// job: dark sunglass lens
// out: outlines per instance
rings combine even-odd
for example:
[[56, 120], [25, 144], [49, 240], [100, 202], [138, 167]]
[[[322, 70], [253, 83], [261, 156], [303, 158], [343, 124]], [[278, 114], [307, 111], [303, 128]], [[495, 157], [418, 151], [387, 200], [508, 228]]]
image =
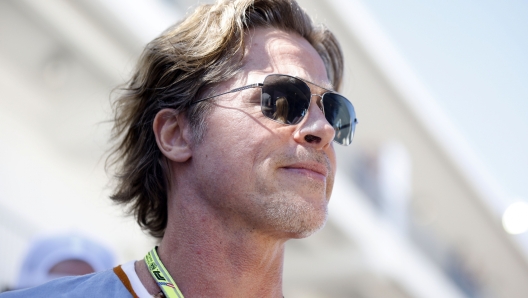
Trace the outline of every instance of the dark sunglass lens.
[[261, 99], [262, 112], [265, 116], [276, 121], [287, 124], [296, 124], [300, 122], [308, 110], [310, 99], [310, 90], [307, 84], [300, 80], [293, 77], [282, 75], [268, 75], [263, 83], [262, 92], [262, 101]]
[[335, 129], [335, 136], [334, 141], [343, 145], [349, 145], [352, 141], [354, 135], [356, 123], [357, 123], [355, 111], [353, 105], [344, 97], [338, 94], [332, 93], [326, 93], [323, 98], [324, 113], [327, 120]]

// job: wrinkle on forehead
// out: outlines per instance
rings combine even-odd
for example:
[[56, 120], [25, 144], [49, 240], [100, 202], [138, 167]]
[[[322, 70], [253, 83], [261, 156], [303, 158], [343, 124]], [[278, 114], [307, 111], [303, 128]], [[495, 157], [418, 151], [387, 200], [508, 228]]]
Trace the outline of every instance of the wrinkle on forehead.
[[242, 70], [248, 72], [260, 72], [264, 75], [274, 73], [285, 74], [298, 77], [328, 89], [332, 89], [332, 85], [329, 81], [324, 63], [317, 52], [307, 40], [295, 33], [288, 33], [277, 29], [269, 28], [256, 28], [247, 33], [246, 38], [247, 41], [244, 56]]

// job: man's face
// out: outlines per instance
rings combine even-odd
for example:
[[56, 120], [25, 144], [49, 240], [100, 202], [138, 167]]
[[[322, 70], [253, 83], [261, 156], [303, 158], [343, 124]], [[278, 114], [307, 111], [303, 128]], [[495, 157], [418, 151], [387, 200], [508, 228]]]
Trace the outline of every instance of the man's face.
[[[260, 89], [254, 88], [218, 97], [210, 102], [216, 106], [207, 117], [207, 129], [202, 142], [194, 147], [191, 160], [195, 190], [214, 212], [239, 227], [246, 227], [252, 231], [259, 231], [283, 238], [305, 237], [322, 227], [326, 219], [327, 206], [332, 190], [336, 165], [333, 143], [334, 131], [316, 104], [319, 97], [313, 95], [308, 113], [298, 125], [284, 125], [267, 118], [262, 114], [260, 104]], [[302, 37], [275, 29], [257, 29], [248, 33], [243, 68], [238, 77], [214, 87], [212, 93], [216, 94], [253, 83], [261, 83], [267, 74], [285, 74], [298, 77], [322, 86], [330, 87], [324, 64], [314, 48]], [[323, 90], [309, 84], [312, 94], [322, 94]]]

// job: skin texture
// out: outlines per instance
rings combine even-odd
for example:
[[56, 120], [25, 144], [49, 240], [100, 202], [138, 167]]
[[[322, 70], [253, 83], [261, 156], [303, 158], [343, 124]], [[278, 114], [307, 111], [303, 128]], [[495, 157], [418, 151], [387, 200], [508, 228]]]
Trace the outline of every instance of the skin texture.
[[[317, 105], [318, 97], [313, 95], [308, 113], [299, 124], [291, 126], [281, 124], [267, 118], [260, 112], [260, 90], [255, 88], [218, 97], [211, 102], [216, 106], [207, 118], [207, 129], [203, 139], [198, 145], [194, 143], [187, 120], [180, 114], [165, 109], [158, 114], [153, 125], [159, 148], [170, 161], [173, 180], [169, 192], [169, 219], [166, 231], [158, 250], [161, 259], [186, 297], [282, 297], [282, 271], [285, 240], [306, 237], [322, 227], [326, 220], [328, 203], [333, 186], [336, 162], [333, 144], [334, 131]], [[212, 87], [209, 93], [216, 94], [253, 83], [262, 82], [267, 74], [276, 73], [292, 75], [325, 87], [330, 87], [323, 62], [313, 47], [300, 36], [269, 28], [249, 31], [244, 59], [244, 66], [240, 74], [231, 80]], [[159, 292], [144, 263], [136, 261], [136, 271], [151, 294]], [[309, 85], [313, 94], [324, 93], [317, 86]]]

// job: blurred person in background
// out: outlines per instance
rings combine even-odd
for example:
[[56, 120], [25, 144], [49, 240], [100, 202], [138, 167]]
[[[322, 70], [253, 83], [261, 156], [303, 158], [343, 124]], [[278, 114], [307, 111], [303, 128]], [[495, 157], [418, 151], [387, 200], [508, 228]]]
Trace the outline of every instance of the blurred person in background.
[[336, 170], [334, 143], [349, 145], [353, 137], [356, 120], [354, 108], [347, 99], [332, 90], [338, 90], [342, 80], [343, 58], [337, 39], [323, 26], [316, 26], [294, 0], [220, 0], [214, 4], [201, 6], [146, 46], [132, 78], [116, 100], [114, 135], [117, 144], [109, 160], [117, 169], [117, 184], [112, 200], [128, 207], [135, 216], [139, 225], [161, 241], [141, 260], [128, 262], [105, 272], [54, 281], [33, 289], [7, 294], [5, 298], [35, 296], [56, 297], [282, 297], [282, 273], [285, 244], [288, 239], [308, 237], [324, 225]]
[[99, 243], [92, 240], [78, 233], [67, 233], [69, 234], [51, 235], [40, 236], [32, 241], [24, 258], [16, 283], [12, 289], [23, 289], [37, 286], [60, 277], [84, 275], [90, 273], [103, 271], [109, 269], [115, 266], [114, 255], [110, 250]]

